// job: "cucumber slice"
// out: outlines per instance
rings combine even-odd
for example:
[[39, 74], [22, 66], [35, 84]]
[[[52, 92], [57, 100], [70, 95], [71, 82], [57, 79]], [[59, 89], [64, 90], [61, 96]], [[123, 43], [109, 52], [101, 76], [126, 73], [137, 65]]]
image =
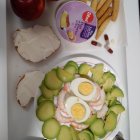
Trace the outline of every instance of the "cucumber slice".
[[85, 78], [91, 81], [93, 81], [92, 78], [87, 75], [80, 75], [81, 78]]
[[117, 97], [114, 97], [110, 95], [112, 94], [108, 92], [107, 94], [106, 92], [106, 101], [108, 101], [108, 103], [109, 107], [110, 107], [117, 104], [121, 104], [117, 99]]
[[76, 69], [75, 66], [71, 65], [66, 65], [64, 68], [64, 70], [74, 75], [76, 73]]
[[86, 130], [82, 131], [88, 134], [89, 134], [91, 140], [94, 140], [94, 136], [93, 133], [89, 132], [91, 131]]
[[72, 136], [72, 140], [79, 140], [78, 134], [74, 128], [72, 127], [70, 127], [71, 134]]
[[63, 82], [71, 82], [74, 78], [73, 74], [70, 73], [66, 71], [61, 68], [58, 67], [57, 70], [57, 75], [59, 79]]
[[106, 92], [110, 92], [112, 87], [114, 84], [116, 80], [116, 78], [114, 74], [109, 71], [107, 73], [106, 71], [103, 75], [103, 87], [105, 91]]
[[45, 121], [51, 118], [55, 115], [55, 107], [53, 102], [48, 100], [46, 101], [45, 101], [39, 105], [36, 111], [36, 115], [40, 121]]
[[113, 97], [112, 97], [110, 92], [107, 92], [106, 95], [106, 100], [109, 101], [113, 99]]
[[117, 80], [116, 79], [115, 75], [109, 71], [105, 72], [104, 72], [103, 76], [103, 80], [106, 81], [107, 79], [111, 79], [113, 81]]
[[119, 114], [125, 111], [125, 108], [120, 104], [116, 105], [114, 105], [110, 107], [110, 110], [114, 112], [115, 114]]
[[91, 140], [91, 138], [89, 134], [83, 131], [79, 133], [78, 136], [80, 140]]
[[60, 132], [57, 138], [57, 140], [73, 140], [72, 137], [70, 129], [68, 126], [61, 126]]
[[48, 72], [45, 77], [45, 84], [48, 88], [53, 90], [57, 90], [62, 88], [62, 84], [63, 84], [61, 80], [59, 80], [56, 74], [56, 70], [51, 70], [53, 71]]
[[60, 90], [52, 90], [54, 96], [57, 96], [59, 94]]
[[79, 71], [78, 69], [79, 74], [83, 75], [87, 75], [91, 68], [91, 66], [86, 63], [82, 63], [79, 67]]
[[104, 121], [101, 119], [96, 119], [96, 120], [90, 127], [90, 129], [93, 133], [94, 134], [100, 138], [103, 138], [106, 134], [106, 133], [104, 129]]
[[99, 85], [102, 84], [103, 80], [103, 72], [104, 74], [103, 70], [104, 66], [103, 64], [98, 64], [96, 65], [92, 68], [89, 70], [91, 71], [93, 75], [92, 76], [93, 81], [99, 84]]
[[114, 97], [124, 97], [123, 91], [118, 87], [117, 86], [113, 86], [111, 90], [111, 96]]
[[106, 118], [105, 124], [104, 128], [106, 132], [108, 132], [112, 131], [116, 128], [117, 122], [117, 116], [114, 112], [110, 111], [110, 112]]
[[74, 66], [76, 69], [76, 73], [78, 73], [78, 67], [77, 63], [73, 61], [69, 61], [65, 66], [69, 66], [67, 65], [72, 66]]
[[116, 104], [117, 98], [113, 97], [109, 102], [109, 107], [110, 107]]
[[52, 90], [48, 89], [43, 83], [40, 87], [41, 92], [43, 96], [47, 99], [53, 99], [54, 96]]
[[121, 104], [120, 101], [116, 100], [115, 103], [117, 105]]
[[104, 82], [103, 87], [105, 91], [106, 92], [110, 91], [113, 85], [114, 85], [114, 81], [110, 80], [112, 79], [107, 79], [105, 83]]
[[94, 136], [94, 140], [98, 140], [100, 139], [96, 136]]
[[89, 126], [93, 124], [92, 123], [97, 119], [97, 114], [96, 114], [94, 115], [93, 115], [88, 119], [84, 122], [84, 124], [89, 125]]
[[46, 97], [45, 99], [44, 96], [42, 96], [42, 95], [38, 97], [37, 101], [37, 105], [39, 105], [43, 102], [46, 101]]
[[44, 122], [42, 129], [42, 133], [45, 138], [49, 139], [53, 139], [57, 137], [59, 133], [60, 129], [60, 125], [58, 121], [54, 119], [49, 119], [48, 121]]

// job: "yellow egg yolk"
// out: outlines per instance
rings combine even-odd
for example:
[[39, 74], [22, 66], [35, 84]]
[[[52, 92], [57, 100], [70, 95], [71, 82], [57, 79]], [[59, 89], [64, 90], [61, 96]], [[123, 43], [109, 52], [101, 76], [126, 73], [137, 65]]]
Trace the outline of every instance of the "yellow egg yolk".
[[75, 120], [82, 120], [84, 117], [86, 112], [85, 108], [82, 104], [78, 103], [77, 103], [73, 105], [71, 109], [71, 111], [72, 115]]
[[82, 82], [81, 84], [80, 82], [78, 89], [81, 94], [85, 96], [87, 96], [92, 93], [92, 92], [94, 89], [93, 85], [91, 83], [87, 82]]

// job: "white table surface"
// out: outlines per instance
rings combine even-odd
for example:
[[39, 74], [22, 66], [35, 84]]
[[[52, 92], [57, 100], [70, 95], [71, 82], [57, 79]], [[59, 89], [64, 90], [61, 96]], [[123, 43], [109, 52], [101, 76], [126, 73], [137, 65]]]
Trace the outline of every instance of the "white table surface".
[[136, 140], [140, 139], [140, 100], [139, 102], [140, 97], [139, 90], [140, 84], [139, 80], [140, 76], [139, 74], [140, 70], [140, 29], [138, 9], [138, 0], [125, 0], [125, 6], [126, 22], [127, 26], [128, 42], [128, 47], [126, 48], [127, 62], [127, 67], [128, 81], [128, 85], [129, 103], [130, 129], [130, 134], [131, 140]]
[[[140, 108], [139, 110], [140, 104], [140, 95], [139, 90], [140, 84], [139, 80], [140, 64], [140, 37], [138, 7], [138, 1], [136, 0], [124, 0], [125, 2], [125, 9], [126, 19], [127, 29], [128, 41], [128, 45], [126, 49], [127, 61], [127, 65], [128, 85], [129, 102], [130, 130], [130, 134], [131, 140], [137, 140], [139, 139], [140, 127]], [[7, 68], [6, 47], [6, 7], [5, 0], [1, 0], [0, 3], [0, 54], [0, 103], [0, 140], [8, 140], [8, 132], [7, 113], [8, 109], [7, 108], [7, 76], [6, 78], [7, 72]]]

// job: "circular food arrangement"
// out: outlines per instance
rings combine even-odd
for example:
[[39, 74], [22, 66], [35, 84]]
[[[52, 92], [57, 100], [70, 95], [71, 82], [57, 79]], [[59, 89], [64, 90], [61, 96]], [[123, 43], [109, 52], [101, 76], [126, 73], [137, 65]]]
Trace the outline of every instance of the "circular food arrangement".
[[116, 128], [119, 121], [120, 115], [125, 109], [120, 100], [124, 97], [123, 91], [119, 87], [116, 82], [116, 78], [115, 74], [110, 71], [106, 70], [103, 63], [98, 63], [93, 66], [85, 62], [80, 64], [73, 61], [69, 61], [62, 67], [57, 67], [52, 69], [51, 71], [47, 72], [39, 88], [41, 93], [37, 98], [36, 103], [36, 115], [38, 119], [42, 124], [42, 133], [44, 138], [48, 139], [65, 140], [67, 137], [67, 140], [92, 140], [103, 139], [109, 136]]

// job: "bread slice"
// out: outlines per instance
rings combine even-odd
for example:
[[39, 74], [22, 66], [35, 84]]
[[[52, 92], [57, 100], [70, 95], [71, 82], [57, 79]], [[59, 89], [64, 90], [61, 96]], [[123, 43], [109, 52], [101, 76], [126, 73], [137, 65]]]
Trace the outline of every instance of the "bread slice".
[[28, 60], [35, 63], [35, 62], [39, 62], [45, 59], [57, 50], [60, 46], [60, 41], [49, 26], [44, 26], [36, 25], [30, 28], [24, 29], [18, 29], [14, 34], [14, 45], [16, 48], [18, 53], [26, 60]]
[[23, 77], [22, 77], [18, 83], [17, 87], [16, 98], [18, 102], [22, 107], [26, 107], [29, 103], [31, 99], [35, 97], [36, 93], [38, 90], [39, 86], [40, 86], [42, 81], [44, 77], [44, 73], [40, 71], [32, 71], [34, 72], [29, 72], [25, 73]]

